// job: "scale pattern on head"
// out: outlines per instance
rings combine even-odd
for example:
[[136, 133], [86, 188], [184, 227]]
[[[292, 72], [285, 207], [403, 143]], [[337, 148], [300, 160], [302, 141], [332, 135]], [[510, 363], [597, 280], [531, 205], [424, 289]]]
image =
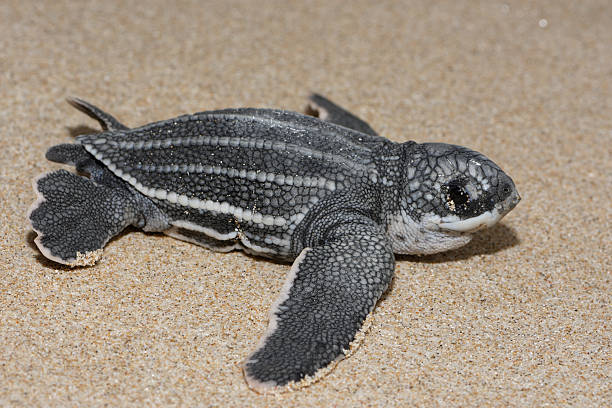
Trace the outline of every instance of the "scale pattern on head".
[[416, 146], [406, 167], [407, 183], [404, 190], [407, 207], [414, 219], [421, 219], [424, 215], [432, 213], [441, 217], [455, 215], [461, 219], [468, 219], [494, 209], [496, 204], [503, 203], [515, 189], [513, 182], [495, 163], [480, 153], [460, 146], [438, 143], [427, 143]]
[[460, 146], [438, 143], [410, 144], [406, 143], [405, 150], [404, 184], [400, 198], [399, 211], [391, 215], [388, 230], [396, 253], [415, 254], [429, 254], [457, 248], [468, 243], [472, 237], [469, 233], [483, 226], [491, 226], [515, 206], [520, 198], [511, 179], [492, 161], [480, 153]]

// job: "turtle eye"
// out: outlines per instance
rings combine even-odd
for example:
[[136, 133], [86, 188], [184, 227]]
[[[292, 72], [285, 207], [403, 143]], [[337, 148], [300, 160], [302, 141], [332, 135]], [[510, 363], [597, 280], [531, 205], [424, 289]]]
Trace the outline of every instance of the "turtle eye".
[[451, 183], [446, 186], [446, 200], [448, 208], [453, 212], [458, 212], [462, 208], [468, 203], [470, 197], [464, 186], [458, 183]]
[[501, 189], [502, 195], [503, 199], [504, 198], [510, 195], [511, 191], [511, 189], [510, 185], [506, 183], [506, 185], [505, 183]]

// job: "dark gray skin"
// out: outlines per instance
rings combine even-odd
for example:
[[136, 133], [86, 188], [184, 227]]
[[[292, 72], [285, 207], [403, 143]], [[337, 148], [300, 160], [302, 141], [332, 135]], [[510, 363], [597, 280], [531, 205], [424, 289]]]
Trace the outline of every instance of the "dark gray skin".
[[98, 259], [105, 244], [128, 225], [166, 234], [219, 251], [239, 249], [264, 256], [294, 262], [281, 293], [272, 308], [269, 326], [258, 347], [246, 360], [243, 371], [250, 386], [259, 391], [275, 390], [290, 383], [305, 380], [344, 355], [364, 321], [390, 283], [394, 269], [394, 253], [425, 254], [456, 248], [469, 242], [472, 232], [497, 222], [521, 200], [511, 179], [494, 163], [477, 152], [458, 146], [433, 143], [394, 143], [380, 136], [365, 122], [319, 95], [312, 95], [310, 111], [319, 118], [286, 111], [263, 109], [230, 109], [183, 116], [131, 129], [91, 104], [75, 98], [71, 104], [100, 122], [104, 132], [79, 136], [75, 144], [54, 145], [47, 153], [48, 160], [74, 165], [79, 172], [89, 174], [89, 179], [60, 169], [37, 178], [34, 186], [39, 196], [29, 214], [38, 247], [47, 258], [70, 265], [91, 264]]

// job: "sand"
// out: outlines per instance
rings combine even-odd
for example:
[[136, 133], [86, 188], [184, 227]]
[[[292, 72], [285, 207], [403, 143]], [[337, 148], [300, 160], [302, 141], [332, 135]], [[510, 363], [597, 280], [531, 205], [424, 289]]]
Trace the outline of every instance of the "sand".
[[[612, 16], [609, 1], [471, 2], [275, 2], [122, 2], [6, 0], [0, 3], [0, 194], [3, 212], [0, 239], [0, 406], [522, 406], [606, 406], [612, 398], [611, 324], [612, 80]], [[367, 120], [378, 131], [393, 140], [439, 141], [469, 146], [490, 156], [512, 176], [524, 200], [497, 226], [481, 233], [465, 249], [429, 257], [399, 257], [393, 285], [378, 305], [360, 348], [319, 382], [303, 390], [279, 396], [260, 396], [247, 388], [239, 366], [266, 328], [269, 310], [290, 267], [239, 253], [220, 254], [160, 235], [131, 230], [110, 242], [97, 266], [69, 269], [45, 260], [37, 250], [25, 214], [36, 196], [30, 182], [36, 175], [63, 167], [44, 160], [45, 149], [99, 125], [64, 103], [66, 97], [77, 96], [98, 104], [131, 126], [202, 110], [246, 106], [303, 110], [309, 91], [321, 92]]]

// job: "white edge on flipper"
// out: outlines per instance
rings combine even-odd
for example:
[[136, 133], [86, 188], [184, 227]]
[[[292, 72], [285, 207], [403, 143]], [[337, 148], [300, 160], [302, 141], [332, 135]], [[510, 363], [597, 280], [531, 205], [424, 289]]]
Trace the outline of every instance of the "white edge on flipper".
[[249, 375], [246, 370], [246, 365], [251, 362], [257, 362], [251, 358], [257, 351], [264, 347], [267, 340], [276, 330], [278, 326], [276, 313], [279, 311], [279, 307], [283, 302], [289, 298], [290, 290], [296, 277], [301, 263], [311, 248], [304, 248], [294, 262], [281, 288], [280, 293], [272, 305], [269, 312], [269, 320], [268, 327], [259, 341], [256, 347], [242, 363], [243, 374], [247, 383], [250, 388], [259, 393], [280, 392], [292, 383], [282, 386], [278, 386], [274, 381], [262, 382]]
[[42, 240], [44, 234], [33, 227], [30, 217], [33, 211], [40, 207], [46, 200], [38, 188], [38, 182], [44, 177], [52, 173], [44, 173], [35, 177], [32, 181], [32, 185], [37, 197], [30, 207], [27, 213], [26, 218], [31, 228], [38, 236], [33, 240], [41, 253], [48, 259], [55, 262], [73, 267], [82, 266], [90, 266], [95, 264], [102, 256], [103, 249], [101, 249], [84, 253], [77, 252], [77, 258], [63, 259], [53, 255], [49, 249], [43, 245]]
[[246, 363], [257, 361], [251, 358], [255, 353], [265, 345], [266, 341], [278, 327], [276, 313], [279, 309], [279, 306], [289, 297], [289, 293], [299, 269], [299, 266], [307, 254], [312, 248], [305, 248], [295, 260], [280, 291], [279, 295], [270, 308], [269, 317], [269, 323], [267, 328], [256, 347], [242, 363], [243, 374], [249, 388], [260, 394], [279, 394], [285, 392], [292, 391], [309, 386], [323, 378], [333, 370], [339, 362], [355, 353], [360, 346], [366, 335], [372, 327], [374, 306], [370, 311], [364, 320], [361, 327], [357, 332], [347, 349], [343, 349], [341, 354], [327, 365], [319, 369], [312, 375], [308, 375], [297, 382], [293, 381], [281, 386], [272, 381], [262, 382], [248, 375], [246, 371]]
[[496, 208], [491, 211], [487, 211], [475, 217], [463, 220], [459, 220], [457, 216], [451, 216], [442, 218], [440, 223], [438, 224], [441, 229], [444, 229], [459, 232], [473, 232], [485, 227], [490, 227], [497, 223], [503, 216]]
[[43, 232], [34, 228], [30, 219], [31, 215], [40, 205], [46, 201], [43, 195], [38, 188], [38, 184], [39, 180], [51, 173], [44, 173], [39, 175], [32, 180], [32, 185], [37, 197], [28, 210], [26, 218], [31, 228], [37, 235], [34, 241], [36, 245], [42, 254], [47, 258], [53, 261], [58, 263], [67, 265], [71, 265], [77, 259], [72, 259], [66, 260], [59, 258], [51, 254], [51, 251], [42, 244]]

